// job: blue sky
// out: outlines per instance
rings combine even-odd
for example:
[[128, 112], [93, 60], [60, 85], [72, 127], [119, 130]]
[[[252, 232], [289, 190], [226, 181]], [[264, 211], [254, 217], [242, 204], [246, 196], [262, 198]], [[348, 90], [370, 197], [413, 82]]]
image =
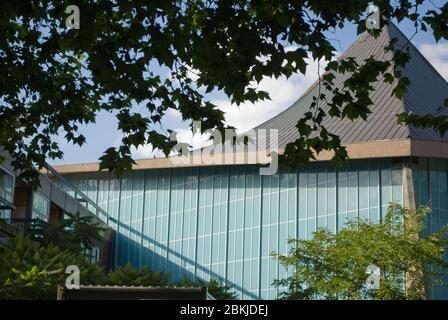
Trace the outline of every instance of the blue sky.
[[[257, 103], [253, 105], [249, 103], [243, 104], [238, 107], [231, 105], [228, 98], [223, 94], [216, 91], [207, 97], [218, 105], [226, 114], [227, 123], [234, 126], [242, 132], [261, 123], [284, 110], [296, 101], [303, 93], [317, 78], [317, 63], [310, 59], [306, 75], [294, 75], [287, 79], [283, 77], [278, 79], [264, 78], [259, 85], [259, 89], [270, 92], [271, 100]], [[96, 123], [86, 126], [82, 126], [80, 130], [86, 137], [87, 143], [80, 147], [65, 143], [64, 137], [58, 137], [57, 140], [64, 155], [64, 159], [48, 162], [52, 164], [65, 164], [74, 163], [97, 162], [102, 153], [110, 146], [118, 146], [121, 139], [121, 134], [117, 129], [117, 123], [114, 115], [106, 112], [98, 114]], [[431, 32], [419, 32], [411, 41], [448, 81], [448, 42], [442, 41], [436, 44]], [[339, 40], [332, 43], [339, 53], [346, 50], [356, 39], [356, 25], [347, 25], [342, 29], [338, 30], [330, 37]], [[163, 120], [164, 127], [172, 129], [185, 129], [188, 125], [182, 122], [179, 114], [170, 111]], [[152, 149], [149, 145], [134, 151], [134, 158], [139, 159], [153, 157]], [[441, 6], [447, 1], [441, 0], [426, 1], [420, 11], [424, 12]], [[397, 25], [407, 37], [412, 37], [415, 29], [410, 22], [403, 22]], [[186, 140], [191, 138], [191, 133], [185, 130], [183, 135]], [[194, 139], [193, 145], [202, 143], [202, 139]], [[167, 71], [157, 67], [153, 67], [162, 73]]]

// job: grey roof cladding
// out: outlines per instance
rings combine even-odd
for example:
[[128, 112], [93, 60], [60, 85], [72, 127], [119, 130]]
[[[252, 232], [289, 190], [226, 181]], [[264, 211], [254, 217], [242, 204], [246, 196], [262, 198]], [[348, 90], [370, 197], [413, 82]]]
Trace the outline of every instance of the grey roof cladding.
[[[443, 105], [444, 99], [448, 98], [448, 84], [398, 28], [393, 23], [383, 27], [380, 37], [375, 38], [365, 33], [361, 34], [353, 45], [344, 52], [341, 57], [355, 57], [359, 63], [373, 55], [377, 59], [391, 59], [393, 54], [384, 50], [392, 38], [398, 38], [397, 44], [398, 48], [409, 45], [411, 60], [402, 71], [404, 76], [408, 77], [412, 82], [403, 98], [399, 99], [391, 93], [397, 83], [388, 84], [381, 78], [374, 83], [370, 98], [374, 102], [366, 121], [359, 119], [354, 121], [328, 116], [324, 121], [325, 127], [332, 133], [339, 135], [343, 144], [349, 144], [363, 142], [385, 140], [397, 140], [409, 138], [420, 140], [442, 141], [440, 135], [432, 129], [419, 129], [406, 125], [398, 125], [396, 115], [404, 111], [412, 111], [412, 113], [420, 115], [436, 113], [437, 108]], [[297, 122], [310, 107], [314, 96], [318, 95], [319, 86], [317, 80], [292, 106], [253, 129], [278, 129], [278, 142], [280, 150], [299, 136], [296, 126]], [[336, 87], [342, 88], [343, 82], [348, 78], [350, 74], [337, 74], [334, 83]], [[321, 85], [321, 92], [325, 94], [328, 100], [332, 100], [332, 94]], [[319, 104], [325, 109], [326, 103], [320, 100]], [[444, 136], [443, 140], [448, 140], [448, 135]]]

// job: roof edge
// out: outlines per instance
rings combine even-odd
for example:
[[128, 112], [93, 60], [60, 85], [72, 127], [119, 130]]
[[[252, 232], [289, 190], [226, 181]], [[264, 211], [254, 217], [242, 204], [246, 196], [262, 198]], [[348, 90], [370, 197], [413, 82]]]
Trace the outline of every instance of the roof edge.
[[[420, 156], [430, 156], [448, 158], [448, 142], [412, 141], [408, 138], [399, 140], [385, 140], [354, 143], [345, 145], [350, 159], [382, 158], [391, 157]], [[201, 167], [231, 165], [249, 165], [266, 163], [266, 158], [263, 153], [259, 154], [254, 152], [250, 153], [239, 152], [231, 154], [227, 153], [217, 159], [207, 156], [204, 161], [197, 163], [190, 158], [189, 162], [184, 161], [174, 160], [171, 158], [154, 158], [150, 159], [136, 160], [133, 170], [173, 168]], [[99, 163], [85, 163], [83, 164], [77, 164], [57, 165], [53, 166], [60, 174], [88, 173], [99, 172]], [[326, 161], [331, 160], [333, 156], [333, 152], [329, 151], [324, 151], [316, 155], [316, 161]], [[279, 150], [279, 154], [283, 154], [284, 150]], [[437, 144], [439, 149], [435, 148]]]

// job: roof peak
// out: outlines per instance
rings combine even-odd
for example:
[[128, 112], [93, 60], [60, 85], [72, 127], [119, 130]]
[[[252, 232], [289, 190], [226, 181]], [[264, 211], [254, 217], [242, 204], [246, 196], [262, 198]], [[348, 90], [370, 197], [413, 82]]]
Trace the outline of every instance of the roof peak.
[[[383, 26], [380, 34], [376, 37], [372, 36], [367, 32], [361, 33], [350, 47], [342, 53], [338, 59], [346, 57], [355, 57], [359, 63], [372, 56], [382, 60], [392, 60], [392, 53], [385, 50], [393, 38], [397, 38], [396, 46], [408, 49], [412, 58], [402, 71], [403, 76], [412, 80], [407, 92], [401, 100], [392, 94], [396, 83], [389, 84], [380, 79], [373, 84], [374, 89], [370, 95], [373, 102], [367, 121], [361, 119], [353, 120], [327, 117], [324, 121], [326, 128], [335, 134], [339, 135], [343, 144], [385, 140], [397, 140], [409, 138], [424, 140], [440, 141], [440, 137], [436, 132], [426, 129], [418, 129], [405, 125], [398, 125], [396, 115], [404, 111], [411, 111], [416, 114], [423, 114], [434, 113], [438, 107], [442, 105], [448, 91], [448, 84], [432, 65], [425, 58], [412, 43], [399, 29], [395, 24], [391, 23]], [[314, 97], [318, 95], [318, 80], [316, 80], [293, 105], [267, 121], [256, 127], [256, 129], [267, 128], [279, 128], [279, 147], [284, 148], [286, 144], [295, 140], [298, 136], [298, 132], [295, 126], [297, 122], [309, 109]], [[349, 78], [349, 74], [337, 74], [334, 81], [335, 87], [342, 88], [345, 80]], [[322, 87], [321, 92], [325, 94], [330, 101], [332, 94]]]

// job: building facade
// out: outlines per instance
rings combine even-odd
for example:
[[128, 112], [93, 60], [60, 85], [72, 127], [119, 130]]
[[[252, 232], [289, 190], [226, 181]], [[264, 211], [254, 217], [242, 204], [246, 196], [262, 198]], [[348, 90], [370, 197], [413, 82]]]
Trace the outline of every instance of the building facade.
[[[273, 286], [273, 280], [288, 276], [288, 272], [271, 256], [273, 252], [284, 254], [288, 251], [288, 238], [309, 239], [318, 228], [327, 228], [336, 233], [349, 220], [358, 218], [380, 223], [390, 202], [397, 202], [412, 209], [422, 205], [431, 205], [432, 213], [428, 219], [425, 233], [433, 231], [448, 223], [448, 140], [433, 131], [397, 124], [396, 114], [405, 111], [421, 114], [434, 113], [448, 95], [448, 84], [394, 25], [385, 26], [378, 39], [364, 34], [340, 57], [354, 57], [360, 62], [372, 55], [382, 59], [392, 58], [384, 49], [392, 38], [398, 38], [398, 45], [408, 45], [412, 58], [402, 72], [413, 82], [404, 97], [399, 99], [391, 94], [394, 86], [379, 78], [374, 87], [372, 112], [366, 121], [360, 119], [353, 121], [330, 117], [323, 122], [331, 132], [339, 135], [348, 152], [350, 158], [341, 169], [336, 169], [330, 161], [331, 154], [324, 152], [318, 155], [316, 161], [294, 170], [281, 167], [275, 175], [259, 175], [259, 164], [236, 163], [232, 165], [174, 165], [167, 159], [151, 159], [138, 161], [133, 171], [120, 179], [98, 170], [98, 164], [88, 164], [57, 166], [57, 170], [106, 212], [109, 226], [115, 230], [113, 267], [131, 262], [136, 267], [148, 266], [152, 269], [169, 272], [174, 282], [186, 277], [206, 280], [217, 277], [234, 288], [241, 299], [274, 299], [281, 289]], [[314, 84], [299, 100], [286, 110], [256, 128], [278, 129], [280, 150], [299, 136], [295, 125], [307, 110], [318, 92], [318, 85]], [[437, 299], [448, 297], [447, 288], [433, 286], [428, 289], [428, 297]], [[335, 83], [341, 86], [348, 75], [337, 75]], [[330, 100], [332, 92], [324, 92]]]
[[[271, 256], [272, 252], [286, 253], [288, 249], [288, 239], [310, 239], [317, 228], [327, 228], [336, 233], [348, 220], [357, 218], [378, 222], [382, 219], [390, 202], [403, 203], [407, 187], [405, 168], [409, 163], [408, 158], [383, 158], [375, 159], [349, 160], [343, 169], [336, 170], [331, 162], [317, 162], [296, 170], [281, 169], [278, 174], [270, 176], [259, 176], [257, 166], [227, 166], [136, 170], [120, 180], [103, 173], [89, 173], [70, 176], [70, 180], [81, 190], [99, 204], [112, 217], [110, 225], [116, 230], [116, 237], [113, 262], [115, 266], [130, 262], [136, 267], [148, 266], [154, 270], [169, 271], [172, 281], [178, 281], [185, 277], [201, 279], [207, 281], [211, 278], [218, 278], [231, 285], [242, 299], [275, 299], [280, 289], [271, 285], [274, 280], [287, 276], [287, 271]], [[428, 232], [433, 231], [448, 223], [448, 161], [439, 159], [416, 158], [412, 160], [415, 195], [419, 205], [432, 205], [432, 213], [428, 219]], [[446, 297], [446, 288], [431, 288], [431, 298]]]
[[[98, 223], [104, 230], [101, 234], [102, 240], [97, 242], [92, 249], [86, 249], [85, 254], [94, 262], [99, 262], [108, 268], [110, 264], [110, 233], [108, 225], [102, 221], [102, 217], [100, 213], [101, 209], [55, 171], [46, 163], [46, 169], [52, 171], [52, 174], [44, 173], [39, 176], [40, 186], [36, 189], [21, 180], [11, 166], [11, 160], [9, 159], [0, 166], [0, 218], [2, 225], [0, 225], [0, 242], [6, 241], [10, 237], [28, 234], [36, 225], [38, 221], [42, 221], [50, 223], [57, 223], [66, 217], [66, 213], [78, 213], [82, 216], [91, 216], [94, 223]], [[86, 208], [85, 204], [91, 202], [91, 208]], [[5, 153], [0, 153], [8, 159], [9, 155]], [[65, 191], [70, 189], [70, 194]]]

